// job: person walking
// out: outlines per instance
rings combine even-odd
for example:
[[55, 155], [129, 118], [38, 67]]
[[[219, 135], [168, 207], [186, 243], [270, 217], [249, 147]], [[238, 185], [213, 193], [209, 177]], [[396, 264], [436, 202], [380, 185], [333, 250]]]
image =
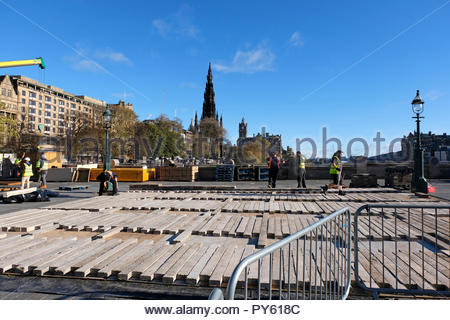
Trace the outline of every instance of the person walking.
[[276, 153], [272, 153], [271, 157], [269, 157], [268, 162], [269, 172], [269, 176], [268, 187], [271, 188], [275, 188], [279, 169], [280, 169], [280, 165], [281, 161], [280, 156]]
[[296, 156], [297, 170], [297, 181], [298, 183], [297, 188], [306, 188], [306, 157], [299, 151], [298, 150]]
[[26, 183], [26, 189], [30, 188], [30, 179], [33, 175], [33, 170], [30, 158], [29, 157], [25, 157], [22, 162], [23, 164], [22, 176], [21, 183], [21, 190], [23, 190], [25, 186]]
[[46, 183], [47, 182], [46, 179], [48, 172], [49, 163], [47, 159], [46, 158], [45, 154], [42, 154], [40, 159], [36, 162], [36, 167], [38, 171], [39, 176], [38, 181], [39, 184], [40, 182], [40, 188], [43, 189], [47, 188]]

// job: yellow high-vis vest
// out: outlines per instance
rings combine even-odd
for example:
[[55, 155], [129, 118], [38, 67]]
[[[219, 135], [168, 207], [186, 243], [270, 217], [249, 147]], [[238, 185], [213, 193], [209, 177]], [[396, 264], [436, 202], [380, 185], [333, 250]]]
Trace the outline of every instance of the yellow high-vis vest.
[[[338, 172], [337, 168], [340, 168], [341, 162], [341, 160], [336, 156], [334, 156], [333, 159], [332, 164], [331, 162], [329, 173], [332, 174], [338, 174]], [[333, 165], [334, 162], [336, 162], [336, 169]], [[336, 161], [333, 160], [336, 159]]]
[[24, 163], [24, 171], [22, 175], [24, 177], [29, 177], [33, 176], [32, 164], [27, 165], [29, 164]]

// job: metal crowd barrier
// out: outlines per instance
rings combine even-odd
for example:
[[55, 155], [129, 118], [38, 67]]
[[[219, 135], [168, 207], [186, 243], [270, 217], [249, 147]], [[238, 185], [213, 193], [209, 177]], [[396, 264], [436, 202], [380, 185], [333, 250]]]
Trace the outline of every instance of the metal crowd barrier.
[[405, 205], [369, 204], [361, 207], [356, 211], [354, 218], [354, 256], [355, 278], [357, 285], [367, 291], [372, 292], [376, 299], [380, 293], [394, 294], [425, 295], [450, 295], [449, 286], [449, 258], [448, 253], [442, 252], [449, 249], [450, 211], [450, 205]]
[[[246, 300], [250, 298], [259, 299], [346, 299], [349, 293], [351, 280], [351, 214], [347, 206], [335, 212], [313, 224], [243, 259], [233, 271], [224, 297], [221, 290], [217, 288], [212, 291], [209, 299], [223, 299], [232, 300], [236, 298], [236, 292]], [[248, 278], [251, 270], [251, 279]]]

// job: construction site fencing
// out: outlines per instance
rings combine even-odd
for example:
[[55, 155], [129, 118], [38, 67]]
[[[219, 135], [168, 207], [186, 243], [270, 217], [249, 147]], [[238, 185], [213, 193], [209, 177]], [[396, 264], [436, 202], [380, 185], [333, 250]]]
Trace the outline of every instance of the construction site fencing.
[[360, 207], [356, 212], [354, 218], [354, 262], [356, 283], [363, 289], [372, 293], [377, 299], [380, 293], [393, 294], [422, 295], [450, 295], [449, 286], [449, 258], [448, 254], [450, 222], [450, 205], [431, 204], [411, 205], [399, 204], [395, 205], [381, 204], [370, 204]]
[[210, 299], [223, 299], [232, 300], [237, 298], [250, 299], [281, 299], [285, 300], [294, 299], [310, 299], [317, 300], [346, 299], [349, 293], [351, 281], [351, 214], [347, 206], [325, 217], [313, 224], [243, 259], [235, 268], [228, 283], [225, 296], [218, 287], [211, 292]]

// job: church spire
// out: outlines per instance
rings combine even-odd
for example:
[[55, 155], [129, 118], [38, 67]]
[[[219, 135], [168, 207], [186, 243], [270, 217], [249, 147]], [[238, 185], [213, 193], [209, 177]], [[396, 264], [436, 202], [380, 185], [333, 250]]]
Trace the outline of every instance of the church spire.
[[223, 128], [223, 124], [222, 115], [221, 113], [220, 120], [220, 127]]
[[204, 96], [203, 109], [201, 119], [208, 118], [213, 118], [213, 120], [216, 116], [216, 110], [215, 103], [214, 98], [215, 100], [215, 95], [213, 85], [213, 79], [211, 69], [211, 63], [209, 63], [209, 65], [206, 85], [205, 87]]
[[195, 112], [195, 117], [194, 126], [196, 130], [198, 127], [198, 119], [197, 112]]

